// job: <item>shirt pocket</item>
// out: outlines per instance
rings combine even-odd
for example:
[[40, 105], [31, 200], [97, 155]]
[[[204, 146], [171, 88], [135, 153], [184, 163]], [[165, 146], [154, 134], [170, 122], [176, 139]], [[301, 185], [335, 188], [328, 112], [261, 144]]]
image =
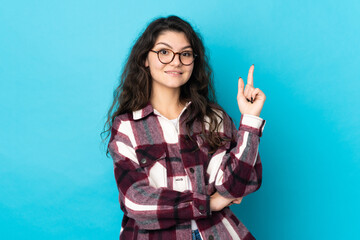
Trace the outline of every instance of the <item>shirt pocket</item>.
[[140, 167], [145, 171], [148, 177], [150, 187], [151, 186], [157, 188], [163, 187], [167, 187], [167, 181], [166, 158], [166, 152], [164, 146], [159, 144], [155, 144], [153, 145], [146, 145], [140, 146], [135, 150]]

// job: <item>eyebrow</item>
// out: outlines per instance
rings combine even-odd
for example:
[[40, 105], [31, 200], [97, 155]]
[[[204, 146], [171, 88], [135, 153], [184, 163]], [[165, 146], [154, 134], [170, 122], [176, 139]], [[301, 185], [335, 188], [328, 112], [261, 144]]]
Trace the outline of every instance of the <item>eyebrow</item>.
[[[162, 42], [160, 42], [155, 45], [161, 44], [165, 45], [172, 49], [173, 49], [169, 44]], [[182, 50], [187, 48], [191, 48], [190, 44], [189, 46], [186, 46], [181, 49]]]

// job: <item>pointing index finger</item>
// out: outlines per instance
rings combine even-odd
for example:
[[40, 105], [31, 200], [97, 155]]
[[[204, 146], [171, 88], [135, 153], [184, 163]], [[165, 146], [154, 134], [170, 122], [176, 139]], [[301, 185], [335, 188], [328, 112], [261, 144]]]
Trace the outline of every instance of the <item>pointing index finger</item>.
[[247, 82], [247, 85], [249, 85], [253, 86], [253, 78], [254, 68], [254, 64], [252, 65], [251, 66], [249, 70]]

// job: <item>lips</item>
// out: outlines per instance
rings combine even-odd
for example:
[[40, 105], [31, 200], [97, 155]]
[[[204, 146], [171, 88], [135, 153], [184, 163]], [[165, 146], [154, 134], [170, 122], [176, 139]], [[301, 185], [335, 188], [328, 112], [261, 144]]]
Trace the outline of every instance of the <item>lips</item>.
[[183, 73], [179, 71], [165, 71], [165, 73], [172, 75], [180, 75]]

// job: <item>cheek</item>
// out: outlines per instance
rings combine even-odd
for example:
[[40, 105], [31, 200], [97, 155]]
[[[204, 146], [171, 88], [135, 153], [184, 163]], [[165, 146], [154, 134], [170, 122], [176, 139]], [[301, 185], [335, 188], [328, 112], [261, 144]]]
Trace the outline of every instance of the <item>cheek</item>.
[[160, 62], [160, 64], [155, 62], [150, 62], [149, 65], [150, 74], [152, 78], [157, 78], [162, 74], [163, 66]]
[[155, 59], [152, 58], [148, 59], [148, 65], [150, 68], [150, 70], [157, 71], [155, 70], [160, 70], [164, 68], [164, 64], [163, 64], [157, 60], [157, 58]]
[[192, 74], [193, 70], [193, 66], [191, 66], [188, 71], [189, 73], [189, 78]]

